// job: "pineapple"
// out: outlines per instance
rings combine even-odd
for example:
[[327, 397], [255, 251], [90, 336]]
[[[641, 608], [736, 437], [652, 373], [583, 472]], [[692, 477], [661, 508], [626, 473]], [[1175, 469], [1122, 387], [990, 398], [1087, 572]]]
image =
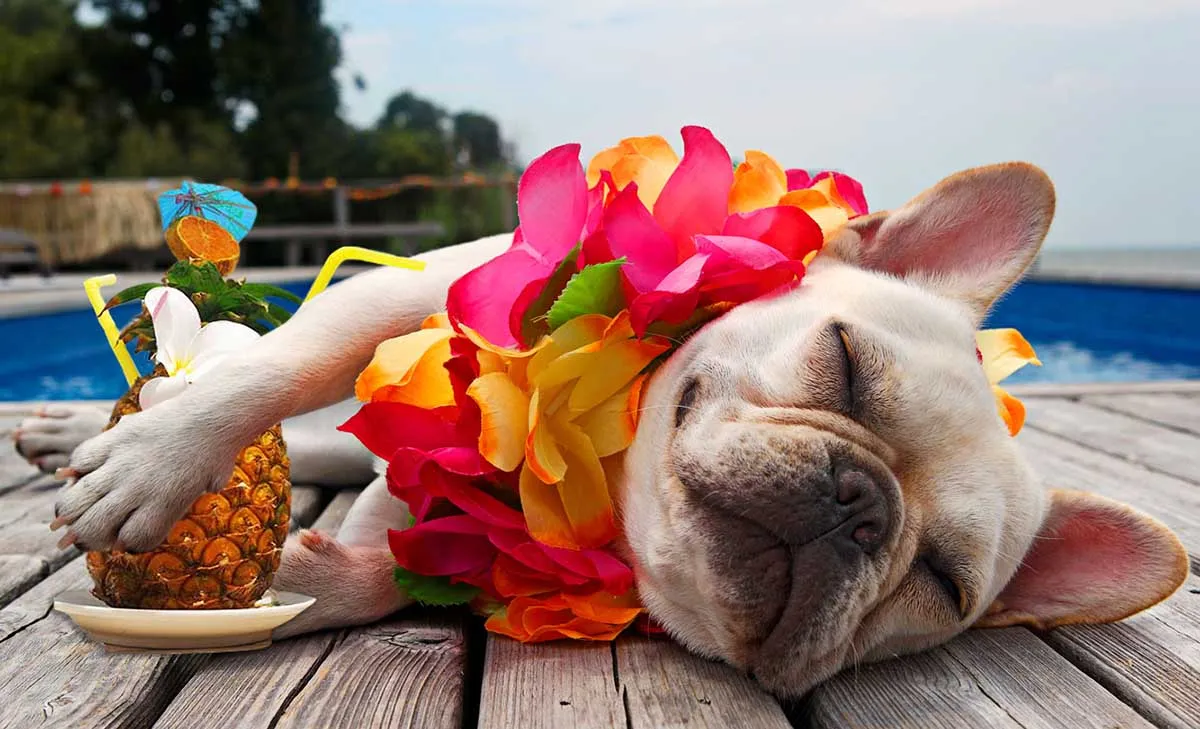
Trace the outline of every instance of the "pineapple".
[[[87, 554], [86, 563], [94, 583], [93, 594], [111, 607], [163, 609], [251, 608], [266, 592], [278, 567], [289, 524], [290, 498], [289, 461], [278, 423], [249, 444], [237, 455], [232, 476], [221, 492], [204, 494], [192, 504], [188, 514], [173, 525], [165, 542], [154, 551], [138, 554], [92, 551]], [[174, 264], [162, 284], [182, 290], [196, 305], [203, 323], [219, 320], [236, 321], [262, 332], [285, 321], [289, 312], [265, 299], [270, 296], [299, 300], [288, 292], [271, 286], [224, 279], [212, 262], [193, 259]], [[161, 367], [139, 379], [117, 403], [108, 425], [111, 429], [123, 416], [139, 411], [139, 394], [145, 382], [167, 373]], [[145, 310], [122, 333], [122, 341], [136, 341], [138, 351], [154, 351], [153, 326]], [[109, 308], [142, 298], [152, 285], [144, 285], [125, 290], [109, 301]]]

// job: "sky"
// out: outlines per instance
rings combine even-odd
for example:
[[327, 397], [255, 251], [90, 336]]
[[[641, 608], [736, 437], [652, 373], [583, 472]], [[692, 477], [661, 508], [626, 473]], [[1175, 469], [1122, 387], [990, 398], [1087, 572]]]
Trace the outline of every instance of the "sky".
[[[524, 162], [563, 142], [581, 142], [584, 158], [628, 135], [663, 134], [680, 150], [678, 130], [687, 124], [707, 125], [738, 159], [748, 149], [762, 149], [788, 167], [838, 168], [863, 182], [872, 209], [894, 208], [951, 173], [973, 166], [1018, 159], [1044, 168], [1057, 185], [1058, 211], [1047, 245], [1054, 248], [1200, 245], [1195, 212], [1200, 206], [1200, 0], [844, 0], [832, 3], [784, 0], [326, 0], [326, 20], [343, 30], [343, 105], [349, 120], [372, 124], [391, 95], [408, 88], [454, 111], [477, 110], [495, 117]], [[367, 90], [358, 93], [349, 80], [356, 73], [366, 78]]]

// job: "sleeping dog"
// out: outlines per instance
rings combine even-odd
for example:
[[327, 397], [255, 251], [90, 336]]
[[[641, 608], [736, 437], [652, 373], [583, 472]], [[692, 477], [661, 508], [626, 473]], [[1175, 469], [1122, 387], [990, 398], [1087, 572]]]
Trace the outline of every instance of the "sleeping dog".
[[[1053, 625], [1120, 620], [1167, 597], [1185, 580], [1189, 561], [1177, 538], [1161, 524], [1120, 504], [1088, 493], [1043, 490], [998, 416], [994, 396], [976, 357], [974, 334], [990, 308], [1022, 275], [1042, 245], [1054, 212], [1054, 188], [1040, 169], [1007, 163], [954, 174], [895, 211], [856, 218], [831, 237], [797, 289], [737, 307], [695, 334], [655, 372], [644, 396], [641, 422], [617, 480], [625, 554], [634, 566], [639, 593], [651, 616], [685, 647], [749, 672], [767, 689], [783, 697], [799, 696], [852, 661], [880, 659], [940, 644], [971, 626]], [[410, 332], [443, 306], [450, 282], [508, 247], [507, 234], [427, 253], [425, 272], [380, 269], [357, 275], [321, 294], [289, 321], [179, 395], [100, 434], [103, 413], [53, 412], [22, 425], [18, 447], [47, 468], [68, 460], [54, 526], [68, 526], [63, 543], [90, 549], [150, 550], [197, 496], [225, 485], [237, 450], [280, 419], [294, 460], [294, 480], [370, 484], [358, 498], [336, 538], [304, 531], [289, 540], [275, 586], [317, 596], [317, 603], [278, 635], [372, 622], [411, 602], [393, 586], [386, 532], [407, 523], [405, 507], [372, 472], [371, 456], [334, 427], [352, 413], [353, 383], [381, 341]]]

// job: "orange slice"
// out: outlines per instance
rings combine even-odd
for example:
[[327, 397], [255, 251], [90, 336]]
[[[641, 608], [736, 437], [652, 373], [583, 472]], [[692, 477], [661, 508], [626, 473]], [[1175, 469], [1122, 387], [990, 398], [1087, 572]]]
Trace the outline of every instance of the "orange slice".
[[166, 241], [171, 252], [180, 260], [200, 259], [214, 263], [223, 276], [231, 273], [236, 266], [240, 255], [240, 249], [238, 243], [228, 231], [212, 220], [195, 216], [182, 216], [171, 224], [166, 233]]

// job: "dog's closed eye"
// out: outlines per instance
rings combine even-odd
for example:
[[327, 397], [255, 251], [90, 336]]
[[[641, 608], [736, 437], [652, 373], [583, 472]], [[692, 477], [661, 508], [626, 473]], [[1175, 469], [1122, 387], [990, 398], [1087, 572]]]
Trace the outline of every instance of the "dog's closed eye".
[[682, 425], [687, 415], [690, 411], [699, 393], [699, 381], [695, 378], [689, 378], [680, 394], [677, 404], [675, 418], [675, 425], [677, 428]]

